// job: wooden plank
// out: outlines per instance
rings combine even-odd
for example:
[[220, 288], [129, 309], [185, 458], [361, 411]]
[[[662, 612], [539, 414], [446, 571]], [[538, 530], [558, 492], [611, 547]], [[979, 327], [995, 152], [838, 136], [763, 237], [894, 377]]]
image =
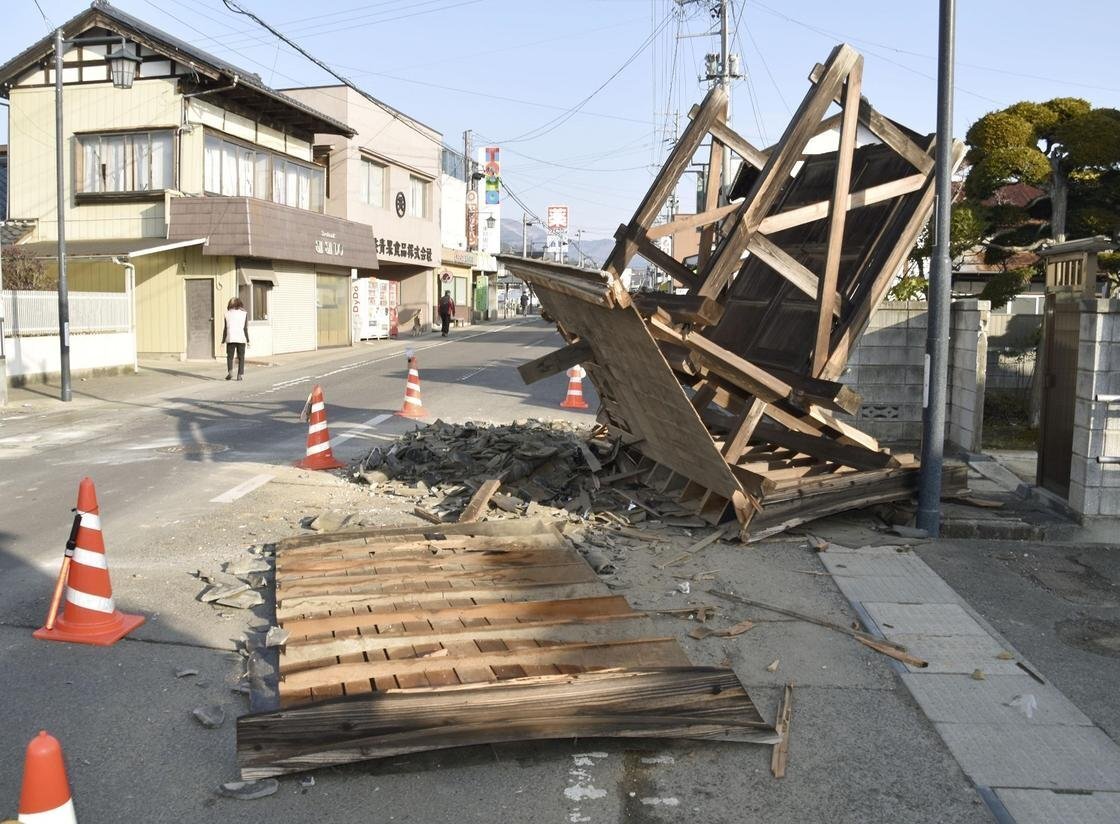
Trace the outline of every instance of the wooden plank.
[[716, 344], [699, 334], [683, 334], [652, 317], [649, 322], [650, 331], [657, 337], [685, 346], [700, 364], [750, 393], [770, 402], [788, 397], [791, 391], [789, 385], [775, 378], [761, 368]]
[[[810, 297], [817, 298], [820, 289], [819, 278], [762, 233], [754, 233], [748, 242], [747, 249], [793, 286]], [[832, 304], [832, 314], [839, 317], [840, 307], [837, 301]]]
[[311, 639], [350, 629], [370, 630], [379, 626], [394, 626], [406, 621], [423, 619], [438, 623], [459, 621], [465, 625], [480, 620], [484, 622], [547, 620], [562, 615], [573, 617], [580, 616], [613, 615], [630, 614], [633, 610], [623, 596], [594, 596], [594, 597], [552, 600], [475, 603], [468, 599], [454, 599], [462, 606], [431, 607], [412, 605], [373, 612], [363, 611], [356, 614], [334, 615], [326, 618], [289, 620], [281, 623], [292, 639]]
[[785, 687], [781, 704], [779, 706], [777, 721], [775, 725], [776, 732], [781, 736], [781, 740], [774, 747], [772, 753], [771, 768], [774, 778], [784, 778], [788, 760], [788, 749], [792, 716], [793, 689], [794, 683], [790, 682]]
[[722, 450], [723, 457], [730, 463], [735, 464], [740, 459], [750, 440], [767, 407], [765, 402], [756, 397], [751, 400], [746, 410], [741, 414], [732, 431], [732, 436], [725, 444]]
[[851, 441], [874, 451], [880, 451], [880, 444], [875, 438], [865, 433], [848, 423], [837, 418], [826, 410], [813, 404], [810, 408], [809, 414], [815, 419], [819, 421]]
[[[723, 151], [723, 144], [714, 138], [710, 141], [709, 162], [706, 174], [705, 190], [703, 211], [709, 213], [719, 207], [721, 198]], [[709, 223], [703, 227], [700, 233], [698, 259], [698, 271], [704, 271], [710, 261], [719, 226], [717, 223]]]
[[733, 225], [712, 259], [702, 272], [699, 294], [717, 299], [741, 265], [740, 257], [748, 241], [772, 206], [818, 124], [858, 56], [848, 45], [841, 45], [834, 49], [821, 82], [811, 88], [766, 164], [741, 208], [732, 216]]
[[637, 208], [624, 234], [624, 239], [618, 241], [602, 268], [616, 278], [620, 277], [633, 254], [635, 239], [649, 228], [671, 192], [675, 189], [681, 176], [690, 163], [694, 154], [716, 119], [726, 119], [727, 94], [720, 86], [714, 86], [708, 93], [701, 105], [696, 117], [692, 119], [678, 140], [658, 175]]
[[501, 479], [487, 479], [479, 488], [459, 517], [459, 523], [475, 523], [485, 511], [492, 496], [497, 492], [501, 485]]
[[386, 631], [343, 638], [286, 644], [280, 659], [281, 672], [285, 673], [294, 667], [337, 657], [410, 645], [431, 644], [445, 645], [459, 641], [474, 642], [481, 638], [497, 637], [503, 640], [514, 638], [546, 639], [560, 636], [553, 634], [559, 628], [575, 628], [581, 630], [598, 623], [627, 621], [647, 617], [645, 613], [634, 612], [627, 614], [619, 614], [599, 616], [581, 616], [567, 619], [559, 618], [525, 622], [514, 620], [491, 622], [485, 626], [465, 627], [458, 623], [449, 628], [428, 628], [417, 631]]
[[491, 552], [480, 550], [457, 553], [428, 553], [428, 558], [388, 559], [358, 559], [338, 561], [333, 564], [319, 564], [317, 569], [285, 570], [277, 575], [278, 591], [300, 584], [334, 583], [343, 586], [364, 582], [373, 577], [384, 576], [383, 581], [398, 580], [400, 575], [420, 577], [437, 573], [460, 573], [474, 571], [484, 576], [496, 569], [511, 567], [525, 567], [552, 566], [580, 561], [572, 554], [570, 546], [544, 549], [514, 550], [497, 549]]
[[536, 677], [488, 684], [392, 691], [379, 695], [376, 701], [350, 701], [306, 706], [243, 716], [237, 721], [237, 756], [243, 779], [254, 779], [330, 765], [427, 750], [506, 741], [595, 736], [709, 738], [771, 744], [778, 740], [773, 728], [764, 721], [732, 670], [724, 668], [686, 668], [655, 671], [610, 671]]
[[586, 362], [593, 361], [593, 354], [590, 344], [585, 341], [577, 341], [564, 347], [525, 363], [519, 366], [518, 371], [525, 384], [530, 385], [540, 380], [562, 372], [575, 366]]
[[634, 305], [643, 316], [653, 315], [660, 309], [667, 313], [672, 324], [686, 323], [703, 326], [717, 324], [723, 313], [723, 307], [716, 301], [696, 295], [683, 295], [658, 292], [648, 292], [634, 294]]
[[[920, 190], [929, 181], [929, 176], [924, 174], [915, 174], [849, 194], [847, 198], [846, 208], [849, 210], [875, 204]], [[823, 200], [814, 203], [776, 213], [763, 219], [757, 229], [764, 234], [771, 234], [826, 218], [831, 213], [831, 201]]]
[[[695, 289], [699, 282], [698, 276], [692, 270], [663, 250], [646, 237], [643, 232], [634, 238], [637, 251], [652, 264], [662, 269], [680, 285], [690, 289]], [[625, 226], [620, 226], [614, 237], [622, 238], [629, 229]]]
[[857, 130], [863, 60], [862, 56], [857, 59], [849, 74], [843, 92], [843, 111], [828, 229], [825, 267], [816, 297], [818, 320], [812, 359], [812, 373], [815, 377], [824, 369], [830, 350], [833, 315], [840, 315], [840, 297], [837, 290], [847, 211], [844, 207], [848, 201]]
[[861, 469], [876, 469], [890, 466], [893, 460], [892, 456], [860, 447], [839, 443], [833, 439], [793, 431], [763, 421], [756, 430], [762, 439], [815, 456], [823, 460]]
[[401, 538], [410, 537], [416, 540], [422, 540], [435, 533], [450, 536], [513, 537], [556, 534], [554, 523], [546, 519], [532, 518], [528, 519], [510, 519], [472, 524], [446, 524], [435, 530], [428, 526], [409, 525], [405, 526], [366, 527], [340, 530], [333, 532], [296, 536], [278, 541], [275, 546], [278, 557], [291, 557], [318, 552], [320, 548], [330, 544], [358, 541], [370, 542], [371, 547], [376, 542], [395, 542]]
[[764, 168], [771, 154], [757, 148], [724, 122], [716, 121], [709, 130], [714, 139], [727, 146], [749, 164], [760, 170]]
[[[673, 638], [649, 638], [616, 642], [555, 644], [551, 646], [477, 653], [469, 657], [441, 656], [439, 666], [485, 665], [534, 663], [573, 664], [580, 667], [645, 666], [680, 666], [683, 653]], [[432, 668], [432, 661], [421, 658], [398, 658], [390, 661], [340, 664], [295, 672], [282, 677], [279, 686], [281, 696], [290, 691], [329, 685], [364, 678], [372, 678], [389, 674], [399, 678], [420, 675]]]
[[[860, 123], [920, 171], [926, 174], [932, 173], [934, 166], [934, 159], [913, 142], [902, 130], [876, 110], [866, 100], [860, 99]], [[810, 82], [817, 83], [824, 73], [824, 68], [818, 63], [809, 76]], [[838, 95], [835, 102], [841, 102]]]
[[684, 215], [672, 221], [650, 227], [646, 235], [650, 240], [654, 240], [672, 235], [692, 229], [700, 228], [719, 221], [739, 208], [740, 200], [723, 206], [712, 208], [696, 214]]

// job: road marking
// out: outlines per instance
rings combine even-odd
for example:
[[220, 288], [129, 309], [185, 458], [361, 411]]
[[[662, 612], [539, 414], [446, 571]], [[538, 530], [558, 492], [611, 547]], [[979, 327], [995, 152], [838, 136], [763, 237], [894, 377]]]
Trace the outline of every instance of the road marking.
[[494, 360], [473, 371], [464, 375], [456, 380], [459, 382], [463, 382], [493, 366], [500, 362], [496, 360]]
[[530, 348], [539, 344], [544, 341], [549, 339], [554, 336], [550, 335], [538, 339], [525, 345], [521, 348]]
[[366, 434], [365, 430], [372, 429], [377, 426], [393, 417], [393, 413], [384, 413], [370, 419], [362, 424], [358, 424], [353, 427], [353, 431], [349, 431], [333, 436], [332, 440], [337, 443], [352, 438]]
[[272, 389], [274, 390], [284, 388], [306, 382], [311, 380], [313, 376], [302, 376], [302, 377], [290, 379], [273, 384]]
[[210, 503], [231, 503], [252, 491], [264, 485], [275, 477], [271, 474], [262, 474], [253, 477], [242, 483], [235, 486], [223, 493], [211, 499]]

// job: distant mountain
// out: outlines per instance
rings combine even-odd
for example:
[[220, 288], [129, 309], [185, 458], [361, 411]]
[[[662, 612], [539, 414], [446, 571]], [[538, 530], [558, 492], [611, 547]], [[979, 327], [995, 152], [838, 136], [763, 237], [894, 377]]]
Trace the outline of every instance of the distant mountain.
[[[504, 252], [520, 256], [523, 249], [523, 223], [519, 220], [506, 218], [501, 220], [501, 244]], [[590, 259], [597, 266], [602, 265], [615, 245], [615, 240], [608, 238], [592, 239], [584, 238], [579, 244], [585, 260]], [[528, 226], [528, 236], [530, 255], [539, 255], [545, 244], [547, 231], [538, 224]], [[567, 263], [578, 265], [580, 258], [580, 250], [576, 249], [575, 238], [570, 238]], [[636, 257], [631, 267], [644, 268], [647, 264], [643, 258]]]

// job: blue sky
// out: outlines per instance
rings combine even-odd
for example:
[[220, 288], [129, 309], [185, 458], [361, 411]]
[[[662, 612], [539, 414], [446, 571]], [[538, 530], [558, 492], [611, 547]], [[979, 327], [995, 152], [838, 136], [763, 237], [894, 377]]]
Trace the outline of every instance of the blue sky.
[[[502, 178], [539, 216], [551, 202], [569, 204], [573, 229], [583, 228], [589, 237], [609, 236], [617, 225], [628, 220], [667, 149], [676, 110], [681, 118], [706, 90], [697, 80], [705, 52], [719, 50], [715, 38], [678, 36], [710, 31], [709, 3], [687, 3], [682, 16], [673, 0], [415, 0], [334, 1], [242, 0], [245, 5], [381, 99], [443, 132], [446, 143], [461, 148], [463, 129], [474, 129], [477, 143], [502, 145]], [[937, 0], [803, 0], [799, 2], [735, 0], [738, 25], [733, 48], [743, 56], [749, 80], [735, 83], [733, 120], [736, 128], [758, 145], [775, 141], [808, 87], [806, 76], [837, 42], [847, 41], [865, 54], [864, 92], [882, 112], [920, 131], [934, 130]], [[1099, 106], [1120, 107], [1120, 75], [1112, 68], [1120, 4], [1112, 0], [1075, 0], [1057, 5], [1039, 0], [962, 0], [958, 5], [958, 69], [955, 123], [958, 136], [981, 114], [1022, 99], [1082, 96]], [[115, 5], [254, 72], [276, 87], [328, 82], [329, 77], [246, 18], [230, 13], [219, 0], [117, 0]], [[49, 30], [33, 0], [7, 0], [1, 61], [9, 58]], [[46, 16], [55, 26], [87, 5], [75, 0], [38, 0]], [[619, 73], [574, 115], [565, 114], [621, 69]], [[507, 198], [503, 217], [520, 218], [520, 210]], [[6, 141], [6, 122], [0, 124], [0, 142]], [[694, 205], [682, 195], [683, 210]]]

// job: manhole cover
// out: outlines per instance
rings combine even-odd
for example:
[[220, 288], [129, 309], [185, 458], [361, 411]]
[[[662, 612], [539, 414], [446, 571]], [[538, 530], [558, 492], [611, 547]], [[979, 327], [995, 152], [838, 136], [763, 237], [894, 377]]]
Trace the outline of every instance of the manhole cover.
[[167, 454], [198, 455], [217, 453], [226, 451], [229, 447], [221, 444], [201, 443], [197, 444], [177, 445], [159, 448], [156, 451]]
[[1059, 622], [1055, 627], [1058, 637], [1066, 644], [1094, 653], [1111, 657], [1120, 657], [1120, 622], [1109, 620], [1087, 618], [1085, 619], [1072, 619]]

